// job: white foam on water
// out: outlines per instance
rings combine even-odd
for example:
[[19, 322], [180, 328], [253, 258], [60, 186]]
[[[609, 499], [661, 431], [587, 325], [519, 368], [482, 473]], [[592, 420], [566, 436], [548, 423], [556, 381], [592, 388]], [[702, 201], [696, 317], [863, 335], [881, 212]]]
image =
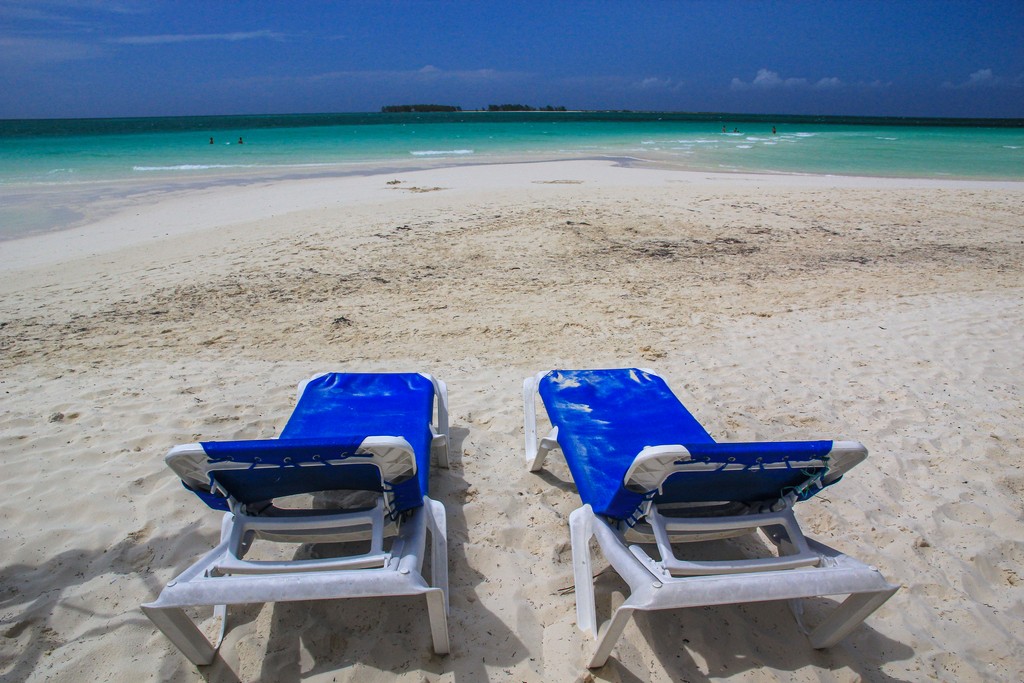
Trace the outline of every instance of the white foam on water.
[[255, 165], [238, 165], [198, 164], [180, 164], [182, 165], [164, 166], [133, 166], [132, 170], [137, 172], [172, 171], [190, 171], [233, 168], [255, 168]]
[[681, 139], [655, 140], [644, 140], [639, 143], [642, 145], [670, 145], [674, 144], [679, 145], [712, 144], [717, 144], [721, 142], [720, 140], [701, 138], [683, 138]]
[[49, 175], [68, 174], [72, 174], [76, 173], [76, 170], [71, 168], [60, 168], [56, 169], [53, 169], [45, 173], [45, 175]]
[[414, 156], [434, 156], [457, 155], [467, 155], [474, 154], [474, 150], [470, 149], [456, 149], [454, 150], [421, 150], [411, 151], [410, 154]]

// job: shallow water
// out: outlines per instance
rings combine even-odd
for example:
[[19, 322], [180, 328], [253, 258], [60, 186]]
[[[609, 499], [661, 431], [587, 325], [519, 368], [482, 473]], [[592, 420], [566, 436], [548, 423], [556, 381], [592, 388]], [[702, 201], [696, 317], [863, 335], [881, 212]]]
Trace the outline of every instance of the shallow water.
[[734, 172], [801, 173], [929, 178], [1024, 179], [1024, 121], [971, 121], [648, 113], [497, 113], [467, 112], [446, 114], [365, 114], [0, 121], [0, 239], [65, 227], [84, 218], [83, 207], [102, 203], [103, 198], [215, 183], [366, 172], [375, 168], [494, 162], [517, 158], [556, 159], [591, 157], [638, 158], [687, 169]]

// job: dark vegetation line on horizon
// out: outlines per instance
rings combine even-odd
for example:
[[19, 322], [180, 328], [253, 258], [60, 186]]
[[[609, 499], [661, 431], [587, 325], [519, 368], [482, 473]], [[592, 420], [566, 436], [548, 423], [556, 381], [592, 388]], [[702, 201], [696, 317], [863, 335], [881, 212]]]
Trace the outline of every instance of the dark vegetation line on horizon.
[[[527, 105], [491, 105], [494, 109], [484, 110], [369, 112], [218, 115], [151, 117], [44, 119], [16, 119], [0, 120], [0, 138], [25, 137], [209, 131], [270, 128], [409, 123], [460, 123], [536, 121], [535, 116], [541, 112], [548, 121], [582, 122], [706, 122], [717, 126], [747, 123], [766, 123], [776, 125], [843, 125], [944, 127], [1024, 128], [1024, 118], [1005, 119], [812, 115], [612, 110], [567, 110], [563, 108], [539, 109], [506, 109], [502, 107], [523, 107]], [[449, 106], [445, 105], [391, 105], [396, 106]]]
[[[381, 108], [381, 113], [425, 113], [440, 112], [455, 113], [464, 111], [461, 106], [431, 104], [407, 104], [403, 105], [386, 105]], [[468, 110], [478, 112], [486, 111], [491, 112], [567, 112], [566, 106], [555, 107], [551, 105], [543, 107], [536, 107], [520, 104], [489, 104], [486, 109]]]

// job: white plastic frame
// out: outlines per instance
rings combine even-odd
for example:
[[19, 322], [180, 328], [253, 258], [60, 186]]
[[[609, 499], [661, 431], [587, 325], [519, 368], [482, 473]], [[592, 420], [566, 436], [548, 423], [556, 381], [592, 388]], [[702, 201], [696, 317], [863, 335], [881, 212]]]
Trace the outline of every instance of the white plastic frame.
[[[242, 506], [232, 503], [232, 511], [223, 516], [220, 544], [167, 584], [155, 601], [142, 605], [143, 611], [183, 654], [196, 665], [211, 664], [227, 630], [227, 604], [412, 595], [426, 596], [434, 652], [446, 655], [450, 650], [447, 622], [449, 608], [446, 519], [443, 504], [424, 496], [423, 503], [393, 524], [385, 513], [386, 503], [382, 494], [372, 510], [280, 517], [260, 517], [243, 514]], [[366, 553], [339, 558], [277, 562], [250, 561], [243, 558], [254, 537], [279, 542], [320, 542], [336, 540], [370, 539], [370, 549]], [[446, 384], [426, 374], [434, 385], [437, 407], [431, 447], [441, 467], [448, 468], [448, 408]], [[184, 607], [212, 606], [221, 623], [219, 638], [212, 644], [184, 611]], [[374, 437], [362, 443], [377, 458], [390, 459], [396, 445], [393, 438], [381, 439]], [[422, 574], [427, 531], [431, 538], [431, 580], [427, 583]], [[389, 551], [384, 551], [384, 535], [396, 534]], [[172, 449], [168, 456], [196, 446], [192, 444]], [[298, 386], [300, 397], [309, 379]]]
[[[888, 583], [877, 569], [803, 535], [788, 503], [778, 510], [751, 514], [696, 518], [666, 517], [652, 502], [645, 518], [660, 552], [657, 560], [628, 538], [636, 532], [624, 529], [622, 524], [596, 515], [587, 503], [569, 515], [578, 627], [596, 640], [588, 668], [603, 667], [635, 610], [656, 610], [788, 599], [793, 613], [813, 648], [827, 648], [839, 642], [898, 590], [898, 586]], [[779, 549], [779, 557], [719, 562], [693, 562], [676, 559], [671, 544], [754, 532], [760, 527]], [[595, 537], [606, 559], [630, 587], [630, 594], [604, 624], [599, 624], [596, 613], [590, 540]], [[557, 446], [557, 430], [537, 441], [536, 394], [545, 371], [526, 379], [523, 386], [526, 459], [530, 471], [540, 470], [548, 453]], [[838, 595], [849, 596], [821, 623], [811, 630], [804, 625], [798, 598]], [[830, 481], [862, 460], [867, 452], [856, 442], [836, 442], [840, 457]], [[680, 460], [679, 445], [648, 450], [641, 470], [648, 472], [655, 459]]]

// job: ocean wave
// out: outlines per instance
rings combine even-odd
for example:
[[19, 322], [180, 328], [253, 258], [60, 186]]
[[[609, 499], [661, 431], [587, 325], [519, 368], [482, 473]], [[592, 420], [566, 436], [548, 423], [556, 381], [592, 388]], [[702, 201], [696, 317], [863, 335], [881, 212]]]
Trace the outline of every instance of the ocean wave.
[[189, 171], [234, 168], [254, 168], [254, 165], [229, 165], [207, 164], [180, 164], [182, 165], [164, 166], [133, 166], [132, 170], [138, 172], [182, 171]]
[[720, 140], [701, 138], [683, 138], [679, 139], [657, 140], [643, 140], [640, 144], [644, 145], [667, 144], [680, 144], [684, 145], [707, 144], [719, 144]]
[[410, 154], [414, 156], [434, 156], [457, 155], [465, 155], [474, 154], [474, 150], [470, 149], [456, 149], [454, 150], [423, 150], [411, 151]]
[[1022, 149], [1022, 147], [1021, 146], [1009, 145], [1004, 145], [1003, 148], [1006, 149], [1011, 149], [1015, 150], [1018, 149]]

